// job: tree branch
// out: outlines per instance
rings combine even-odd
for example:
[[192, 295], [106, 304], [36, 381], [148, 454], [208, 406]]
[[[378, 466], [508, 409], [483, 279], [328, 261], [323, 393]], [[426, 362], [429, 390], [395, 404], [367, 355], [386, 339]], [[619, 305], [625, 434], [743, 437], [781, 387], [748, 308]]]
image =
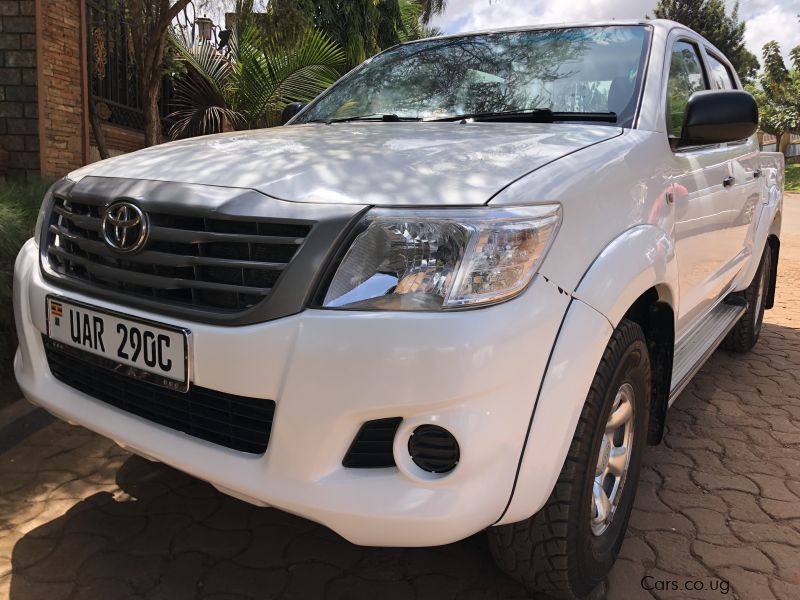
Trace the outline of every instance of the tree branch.
[[167, 27], [171, 23], [174, 18], [187, 6], [190, 0], [177, 0], [164, 14], [166, 21]]

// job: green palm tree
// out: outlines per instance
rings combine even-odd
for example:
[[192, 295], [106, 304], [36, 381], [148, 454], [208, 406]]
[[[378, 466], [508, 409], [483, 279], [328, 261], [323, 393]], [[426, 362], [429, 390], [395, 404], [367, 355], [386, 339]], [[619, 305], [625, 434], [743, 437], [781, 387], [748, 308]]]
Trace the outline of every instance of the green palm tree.
[[421, 6], [420, 17], [421, 22], [426, 26], [429, 22], [434, 15], [441, 14], [445, 9], [447, 4], [447, 0], [419, 0], [418, 3]]
[[323, 33], [313, 29], [307, 30], [288, 46], [263, 33], [246, 7], [239, 14], [225, 54], [209, 43], [192, 43], [182, 31], [172, 31], [172, 42], [179, 63], [185, 66], [185, 71], [174, 78], [176, 110], [169, 117], [175, 121], [169, 133], [173, 139], [233, 130], [271, 126], [279, 123], [280, 113], [287, 104], [295, 101], [308, 102], [333, 83], [338, 77], [345, 60], [343, 51]]
[[311, 27], [324, 32], [340, 45], [345, 52], [348, 70], [381, 50], [392, 46], [400, 42], [438, 34], [438, 30], [427, 27], [430, 18], [444, 9], [447, 0], [270, 0], [263, 20], [264, 28], [276, 35], [291, 36], [295, 30]]
[[[399, 41], [403, 42], [442, 35], [442, 31], [437, 27], [429, 26], [430, 14], [426, 17], [424, 12], [433, 10], [435, 14], [441, 11], [446, 3], [446, 0], [441, 0], [434, 2], [419, 0], [399, 0], [399, 6], [402, 24], [397, 30]], [[433, 8], [429, 5], [434, 4]], [[440, 7], [437, 11], [436, 6]]]

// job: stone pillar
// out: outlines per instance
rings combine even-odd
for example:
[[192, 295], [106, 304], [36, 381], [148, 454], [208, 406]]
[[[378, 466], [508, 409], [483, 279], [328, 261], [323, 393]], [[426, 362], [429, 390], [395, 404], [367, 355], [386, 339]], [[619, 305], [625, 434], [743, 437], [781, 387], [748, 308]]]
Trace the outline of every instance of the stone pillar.
[[88, 139], [84, 117], [85, 107], [83, 91], [85, 80], [84, 63], [83, 0], [36, 0], [39, 7], [38, 21], [39, 33], [39, 71], [40, 99], [42, 103], [40, 131], [42, 138], [41, 172], [43, 176], [54, 178], [62, 176], [86, 163], [85, 143]]

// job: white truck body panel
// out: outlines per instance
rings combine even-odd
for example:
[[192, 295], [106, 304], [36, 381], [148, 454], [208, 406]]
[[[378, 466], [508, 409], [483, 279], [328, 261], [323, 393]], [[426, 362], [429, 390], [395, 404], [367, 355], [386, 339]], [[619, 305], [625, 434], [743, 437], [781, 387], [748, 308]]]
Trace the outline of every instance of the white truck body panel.
[[[276, 399], [278, 407], [267, 454], [258, 457], [223, 448], [132, 416], [66, 386], [50, 375], [42, 341], [45, 326], [44, 297], [49, 293], [63, 293], [40, 276], [37, 248], [29, 241], [17, 259], [14, 296], [20, 346], [15, 363], [18, 381], [28, 399], [70, 422], [81, 424], [150, 459], [165, 462], [252, 503], [272, 506], [321, 522], [354, 543], [365, 545], [424, 546], [450, 543], [494, 524], [501, 516], [513, 488], [517, 460], [523, 448], [531, 407], [551, 349], [541, 341], [554, 339], [570, 298], [539, 276], [521, 297], [489, 309], [440, 315], [420, 313], [342, 313], [315, 310], [253, 326], [229, 328], [171, 319], [170, 324], [192, 330], [195, 385], [224, 388], [228, 393]], [[408, 461], [398, 461], [399, 469], [345, 469], [340, 462], [361, 424], [367, 420], [393, 416], [399, 413], [405, 417], [397, 436], [398, 456], [402, 456], [402, 442], [417, 425], [433, 422], [452, 430], [461, 442], [463, 458], [458, 469], [446, 477], [434, 478]], [[70, 297], [105, 309], [120, 310], [114, 304], [71, 292]], [[126, 308], [130, 316], [165, 322], [162, 315]]]
[[305, 125], [221, 134], [168, 143], [90, 165], [71, 174], [70, 179], [77, 180], [86, 175], [154, 180], [255, 189], [274, 198], [296, 202], [345, 203], [396, 206], [482, 205], [508, 183], [564, 155], [621, 134], [621, 129], [607, 126], [509, 123], [387, 123], [385, 128], [357, 122], [332, 125]]

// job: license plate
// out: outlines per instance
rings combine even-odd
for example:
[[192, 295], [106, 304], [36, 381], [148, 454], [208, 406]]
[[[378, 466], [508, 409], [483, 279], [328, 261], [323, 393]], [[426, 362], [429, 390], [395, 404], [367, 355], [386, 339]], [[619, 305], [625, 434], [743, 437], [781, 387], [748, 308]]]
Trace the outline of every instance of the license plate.
[[84, 357], [88, 355], [99, 357], [97, 361], [119, 372], [173, 389], [186, 389], [188, 385], [188, 334], [187, 330], [135, 318], [58, 297], [47, 296], [47, 330], [49, 338], [65, 347], [81, 351]]

